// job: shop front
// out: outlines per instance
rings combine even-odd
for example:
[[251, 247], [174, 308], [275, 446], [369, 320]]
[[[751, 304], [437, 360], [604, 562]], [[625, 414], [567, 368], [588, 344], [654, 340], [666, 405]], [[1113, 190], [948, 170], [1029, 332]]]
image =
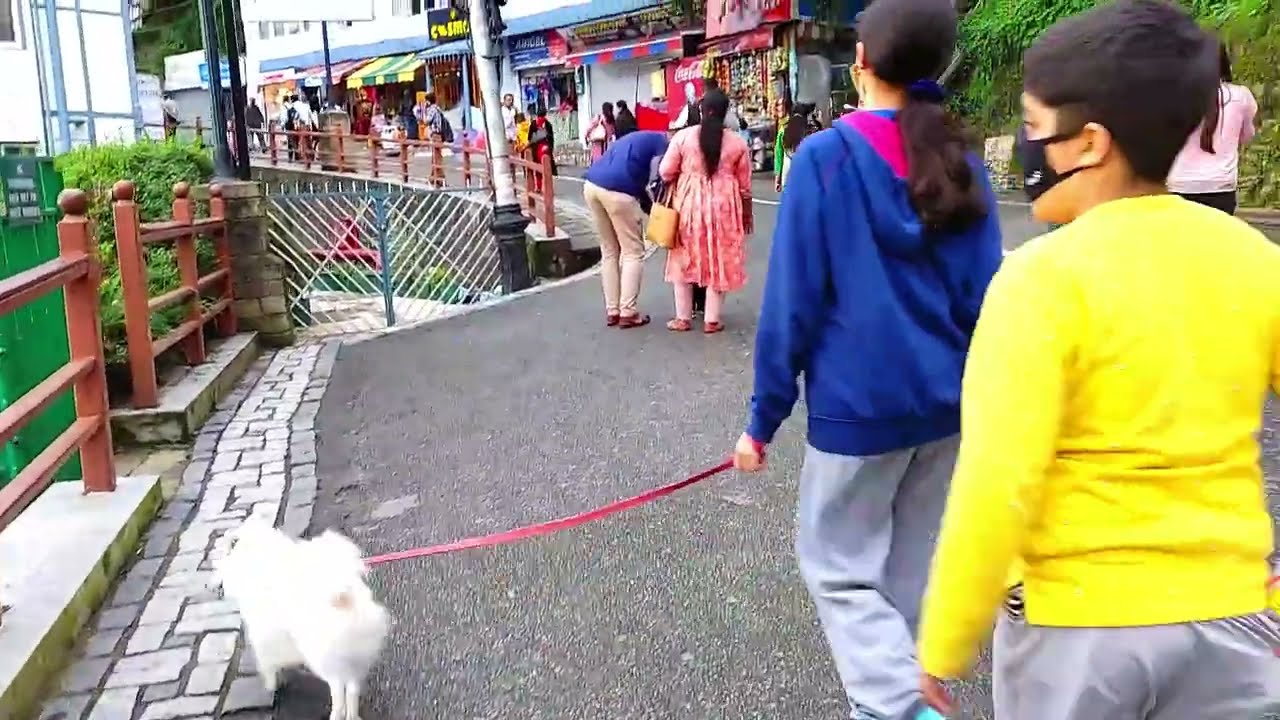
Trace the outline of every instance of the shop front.
[[351, 72], [346, 81], [354, 131], [358, 134], [370, 134], [372, 126], [379, 125], [378, 116], [400, 118], [409, 114], [419, 91], [425, 87], [425, 61], [415, 53], [401, 56], [384, 57], [373, 60]]
[[426, 90], [417, 93], [419, 101], [423, 100], [427, 91], [435, 93], [437, 104], [449, 120], [455, 131], [468, 131], [474, 126], [472, 119], [479, 116], [481, 101], [478, 83], [472, 82], [477, 73], [469, 44], [466, 40], [454, 40], [424, 51], [417, 56], [425, 62]]
[[[302, 91], [313, 105], [323, 106], [328, 101], [341, 102], [341, 98], [335, 97], [334, 93], [325, 91], [326, 81], [326, 68], [323, 64], [306, 69], [297, 75], [302, 87]], [[332, 88], [344, 88], [347, 77], [353, 72], [368, 62], [367, 58], [330, 63]]]
[[665, 64], [683, 57], [695, 47], [694, 37], [700, 20], [695, 16], [684, 16], [670, 3], [646, 10], [577, 26], [565, 31], [568, 48], [567, 65], [583, 69], [589, 111], [581, 113], [580, 121], [583, 131], [604, 104], [625, 101], [640, 118], [666, 112], [667, 86]]
[[282, 113], [285, 99], [289, 96], [298, 91], [299, 85], [298, 79], [299, 73], [295, 68], [289, 68], [260, 74], [258, 86], [263, 103], [263, 109], [267, 118], [276, 118]]
[[513, 37], [508, 40], [508, 56], [517, 80], [518, 91], [516, 101], [517, 108], [526, 113], [530, 107], [546, 109], [553, 133], [559, 143], [580, 139], [578, 113], [581, 84], [579, 70], [566, 65], [567, 45], [565, 38], [558, 30], [548, 30]]
[[747, 122], [753, 153], [753, 163], [757, 171], [770, 167], [779, 111], [783, 98], [793, 98], [791, 61], [794, 37], [791, 21], [795, 18], [794, 0], [710, 0], [707, 14], [704, 50], [706, 54], [704, 75], [715, 79], [735, 100], [740, 116]]

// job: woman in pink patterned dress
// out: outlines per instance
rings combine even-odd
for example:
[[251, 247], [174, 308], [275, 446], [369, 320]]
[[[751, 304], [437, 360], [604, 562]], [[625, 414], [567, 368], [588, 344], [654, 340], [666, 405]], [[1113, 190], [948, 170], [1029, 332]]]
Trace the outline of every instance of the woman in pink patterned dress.
[[663, 181], [674, 186], [672, 204], [679, 216], [678, 243], [667, 255], [665, 277], [674, 287], [676, 317], [666, 325], [671, 331], [686, 332], [692, 329], [693, 285], [707, 287], [704, 332], [708, 335], [722, 331], [721, 312], [724, 294], [741, 289], [746, 281], [745, 265], [746, 255], [745, 238], [752, 230], [749, 148], [739, 135], [725, 128], [724, 122], [729, 104], [727, 96], [718, 89], [707, 92], [700, 104], [701, 124], [677, 132], [660, 164], [659, 172]]

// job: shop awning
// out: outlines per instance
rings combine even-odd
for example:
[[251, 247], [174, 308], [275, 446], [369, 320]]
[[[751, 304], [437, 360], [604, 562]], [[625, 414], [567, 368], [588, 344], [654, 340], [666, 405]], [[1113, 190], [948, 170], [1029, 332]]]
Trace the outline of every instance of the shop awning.
[[417, 70], [424, 65], [424, 61], [415, 54], [378, 58], [355, 70], [347, 80], [347, 87], [352, 89], [369, 86], [413, 81]]
[[298, 75], [294, 68], [285, 68], [271, 72], [264, 72], [260, 74], [259, 85], [269, 85], [294, 81]]
[[725, 55], [767, 49], [774, 47], [775, 33], [775, 24], [767, 24], [752, 30], [731, 37], [719, 38], [702, 43], [701, 49], [713, 54]]
[[617, 61], [641, 58], [682, 52], [683, 43], [681, 35], [671, 35], [639, 41], [632, 41], [607, 45], [576, 53], [569, 54], [566, 59], [566, 64], [574, 67], [583, 65], [600, 64]]
[[[331, 62], [333, 84], [337, 85], [342, 83], [346, 76], [369, 61], [366, 59], [359, 59], [340, 62]], [[304, 85], [308, 87], [323, 86], [325, 78], [325, 65], [319, 65], [308, 69], [301, 73]]]
[[419, 58], [425, 61], [453, 56], [470, 55], [472, 51], [469, 40], [464, 39], [447, 42], [428, 49], [418, 54]]

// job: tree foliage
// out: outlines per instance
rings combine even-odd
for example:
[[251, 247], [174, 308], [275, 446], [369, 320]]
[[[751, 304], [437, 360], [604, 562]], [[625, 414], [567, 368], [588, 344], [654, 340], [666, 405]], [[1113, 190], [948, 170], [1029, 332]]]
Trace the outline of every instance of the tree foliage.
[[[1017, 98], [1021, 82], [1021, 58], [1023, 53], [1049, 26], [1062, 19], [1097, 5], [1100, 0], [977, 0], [961, 20], [960, 42], [966, 59], [960, 78], [962, 88], [956, 99], [957, 107], [975, 126], [991, 132], [1005, 130], [1014, 121]], [[1280, 0], [1180, 0], [1201, 23], [1222, 30], [1230, 39], [1264, 33], [1275, 9], [1280, 9]]]

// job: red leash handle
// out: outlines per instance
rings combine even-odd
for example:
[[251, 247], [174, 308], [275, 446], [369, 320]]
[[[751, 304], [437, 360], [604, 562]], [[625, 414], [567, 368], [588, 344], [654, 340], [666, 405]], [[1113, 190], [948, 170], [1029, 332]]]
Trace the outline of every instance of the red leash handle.
[[596, 521], [675, 493], [680, 490], [733, 468], [733, 460], [726, 460], [720, 464], [683, 480], [653, 489], [629, 498], [613, 502], [593, 510], [554, 520], [487, 535], [472, 537], [449, 543], [374, 556], [365, 560], [369, 567], [390, 562], [450, 553], [464, 550], [508, 544], [521, 540], [554, 533]]

